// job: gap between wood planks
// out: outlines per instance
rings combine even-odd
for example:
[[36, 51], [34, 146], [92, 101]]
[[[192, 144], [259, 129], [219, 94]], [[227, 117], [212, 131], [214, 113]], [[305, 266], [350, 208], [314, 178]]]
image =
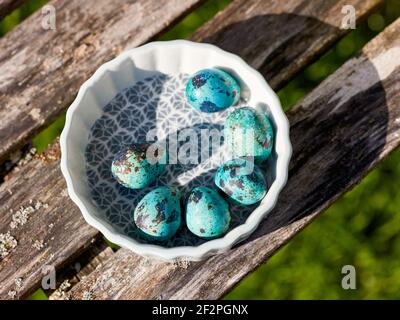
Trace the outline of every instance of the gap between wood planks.
[[256, 268], [284, 244], [300, 231], [341, 195], [356, 184], [387, 155], [400, 145], [400, 18], [381, 34], [366, 45], [360, 54], [346, 63], [314, 90], [288, 114], [291, 125], [291, 137], [294, 148], [288, 184], [281, 195], [277, 206], [251, 237], [228, 252], [213, 257], [205, 261], [192, 263], [186, 268], [180, 268], [173, 264], [139, 256], [125, 249], [121, 249], [100, 267], [71, 289], [66, 298], [80, 299], [88, 292], [93, 299], [216, 299], [222, 296], [244, 277]]
[[[197, 32], [193, 39], [216, 43], [224, 48], [242, 55], [253, 66], [268, 66], [268, 61], [275, 59], [282, 69], [275, 68], [268, 70], [264, 73], [276, 89], [310, 61], [322, 53], [337, 39], [347, 31], [334, 28], [331, 21], [340, 22], [341, 13], [339, 8], [348, 1], [335, 1], [313, 2], [302, 0], [293, 1], [289, 4], [276, 1], [267, 6], [264, 1], [236, 1]], [[29, 223], [12, 232], [20, 244], [0, 263], [0, 279], [2, 283], [0, 290], [0, 297], [9, 298], [7, 292], [14, 289], [15, 278], [24, 278], [24, 284], [15, 297], [23, 297], [39, 286], [41, 276], [41, 267], [47, 263], [59, 268], [72, 260], [87, 248], [98, 232], [84, 222], [78, 210], [68, 197], [63, 179], [60, 174], [58, 161], [45, 161], [35, 160], [23, 167], [5, 183], [0, 188], [0, 200], [4, 205], [0, 210], [1, 232], [5, 232], [12, 218], [11, 209], [27, 205], [28, 198], [35, 197], [49, 205], [41, 214], [33, 215]], [[248, 51], [241, 39], [237, 39], [238, 30], [265, 30], [267, 22], [276, 26], [271, 33], [258, 32], [256, 37], [252, 39], [252, 50]], [[360, 15], [364, 16], [380, 2], [378, 1], [353, 1]], [[43, 250], [32, 250], [32, 239], [43, 243]], [[326, 16], [318, 16], [318, 12], [324, 12]], [[290, 59], [294, 59], [296, 63], [290, 65]], [[280, 24], [287, 27], [279, 28]], [[48, 228], [52, 223], [54, 228]], [[58, 149], [56, 144], [53, 148]]]
[[25, 2], [25, 0], [0, 0], [0, 20], [1, 20], [5, 17], [11, 13]]
[[98, 239], [89, 250], [86, 251], [69, 265], [57, 272], [57, 277], [56, 290], [50, 289], [44, 292], [48, 295], [49, 300], [58, 300], [66, 298], [66, 293], [69, 289], [87, 276], [114, 254], [113, 251], [103, 239]]

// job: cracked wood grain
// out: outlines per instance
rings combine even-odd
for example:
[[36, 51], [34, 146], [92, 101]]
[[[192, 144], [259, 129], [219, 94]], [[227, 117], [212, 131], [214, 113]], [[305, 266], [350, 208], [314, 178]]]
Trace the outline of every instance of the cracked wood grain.
[[0, 149], [0, 161], [4, 161], [10, 152], [21, 146], [42, 128], [56, 118], [71, 102], [80, 86], [100, 65], [116, 56], [121, 50], [138, 46], [156, 36], [203, 1], [201, 0], [142, 0], [138, 1], [122, 0], [111, 1], [105, 0], [72, 1], [55, 0], [48, 3], [55, 7], [56, 17], [56, 30], [46, 30], [42, 28], [42, 13], [38, 11], [24, 21], [0, 40], [0, 120], [0, 134], [2, 142]]
[[[59, 148], [58, 143], [48, 150], [46, 154], [57, 155], [58, 157], [47, 158], [43, 155], [34, 159], [26, 165], [19, 168], [19, 171], [11, 175], [9, 179], [0, 186], [0, 233], [10, 233], [18, 242], [17, 246], [6, 256], [0, 260], [0, 298], [5, 299], [10, 298], [9, 293], [16, 290], [16, 298], [24, 297], [32, 292], [35, 288], [39, 286], [43, 275], [44, 266], [49, 265], [59, 269], [88, 248], [94, 239], [99, 236], [98, 232], [84, 222], [83, 217], [77, 215], [76, 207], [69, 199], [65, 184], [59, 170]], [[25, 223], [19, 223], [16, 228], [11, 225], [21, 211], [30, 212]], [[17, 291], [14, 283], [17, 278], [22, 278], [22, 285]], [[37, 203], [44, 204], [34, 211]]]

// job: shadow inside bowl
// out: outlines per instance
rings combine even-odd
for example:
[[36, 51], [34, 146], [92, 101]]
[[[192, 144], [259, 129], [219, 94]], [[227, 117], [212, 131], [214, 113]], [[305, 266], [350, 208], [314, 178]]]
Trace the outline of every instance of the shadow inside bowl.
[[[233, 108], [229, 108], [221, 112], [208, 114], [195, 111], [185, 100], [185, 88], [188, 77], [186, 74], [169, 75], [152, 71], [140, 70], [149, 76], [118, 93], [103, 109], [101, 117], [96, 120], [91, 129], [85, 153], [87, 177], [92, 201], [99, 210], [100, 217], [109, 222], [120, 232], [142, 243], [149, 243], [149, 239], [143, 237], [133, 222], [133, 211], [137, 204], [145, 194], [157, 186], [168, 185], [179, 186], [185, 200], [188, 192], [195, 186], [206, 186], [214, 188], [214, 176], [216, 168], [224, 161], [223, 128], [226, 118]], [[166, 170], [152, 186], [137, 190], [129, 189], [119, 185], [112, 175], [110, 168], [114, 156], [121, 148], [134, 142], [155, 140], [168, 145], [170, 159]], [[196, 246], [206, 241], [195, 236], [183, 225], [174, 237], [167, 242], [154, 242], [165, 247]], [[244, 222], [256, 206], [243, 207], [230, 204], [232, 216], [230, 231]], [[272, 156], [262, 168], [266, 175], [268, 185], [272, 184], [275, 178], [277, 156], [274, 151]]]

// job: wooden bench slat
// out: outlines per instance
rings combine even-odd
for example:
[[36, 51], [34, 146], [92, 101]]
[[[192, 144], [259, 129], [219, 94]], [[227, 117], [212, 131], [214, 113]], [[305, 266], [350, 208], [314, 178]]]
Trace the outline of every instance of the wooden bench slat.
[[280, 247], [301, 230], [341, 195], [359, 182], [364, 175], [400, 144], [400, 18], [365, 47], [360, 55], [350, 60], [319, 86], [289, 113], [291, 128], [291, 137], [294, 148], [294, 152], [290, 170], [290, 178], [277, 206], [257, 230], [251, 238], [228, 252], [211, 258], [203, 262], [193, 263], [185, 269], [169, 263], [143, 258], [124, 249], [120, 250], [100, 268], [95, 271], [70, 291], [69, 298], [80, 299], [84, 292], [89, 292], [94, 299], [213, 299], [220, 298], [238, 282], [262, 263]]
[[[0, 218], [0, 233], [6, 234], [8, 231], [15, 238], [18, 243], [14, 249], [10, 250], [10, 254], [0, 260], [0, 298], [10, 298], [9, 292], [17, 291], [16, 297], [26, 296], [32, 292], [32, 288], [38, 287], [42, 277], [43, 266], [51, 265], [58, 269], [85, 250], [99, 234], [93, 228], [86, 224], [83, 217], [78, 217], [76, 207], [69, 199], [65, 184], [59, 170], [59, 148], [58, 144], [46, 151], [50, 158], [43, 159], [36, 159], [24, 166], [8, 180], [0, 186], [0, 204], [2, 202]], [[21, 278], [23, 286], [16, 290], [15, 282], [16, 278]], [[22, 222], [12, 228], [13, 220]], [[23, 223], [25, 217], [27, 222]]]
[[147, 0], [133, 1], [121, 0], [112, 1], [104, 0], [72, 1], [55, 0], [48, 3], [56, 9], [56, 30], [45, 30], [42, 26], [43, 15], [39, 10], [0, 40], [0, 119], [0, 134], [2, 141], [0, 148], [0, 161], [4, 160], [9, 153], [22, 145], [44, 126], [48, 124], [70, 104], [81, 84], [104, 62], [114, 57], [123, 49], [137, 46], [156, 36], [163, 30], [204, 0]]
[[[157, 34], [165, 27], [199, 2], [199, 0], [171, 1], [140, 1], [129, 4], [122, 0], [112, 2], [104, 0], [96, 1], [68, 1], [56, 0], [50, 3], [57, 9], [57, 31], [44, 31], [41, 26], [41, 14], [37, 13], [0, 41], [0, 47], [5, 48], [0, 54], [0, 132], [3, 141], [0, 147], [0, 161], [4, 160], [10, 152], [20, 147], [42, 128], [48, 124], [70, 104], [79, 87], [94, 71], [100, 64], [116, 55], [120, 50], [141, 44]], [[246, 58], [248, 62], [262, 71], [274, 87], [278, 88], [302, 67], [348, 30], [338, 28], [342, 18], [341, 8], [347, 1], [319, 0], [314, 1], [294, 0], [288, 2], [255, 0], [247, 1], [237, 0], [213, 21], [195, 35], [193, 39], [216, 43], [229, 51], [235, 52]], [[353, 0], [359, 20], [384, 1], [379, 0]]]
[[25, 2], [25, 0], [0, 0], [0, 20], [1, 20], [8, 15], [14, 10], [20, 6], [21, 4]]
[[370, 0], [342, 1], [328, 1], [324, 0], [308, 1], [295, 0], [291, 1], [267, 1], [251, 0], [249, 1], [236, 1], [226, 8], [221, 14], [198, 30], [193, 36], [193, 40], [206, 42], [217, 43], [221, 48], [246, 58], [247, 62], [262, 73], [271, 86], [278, 90], [296, 73], [326, 50], [341, 36], [350, 30], [340, 27], [344, 15], [341, 11], [344, 5], [353, 5], [356, 11], [357, 23], [383, 3], [383, 1]]
[[[44, 214], [32, 214], [31, 219], [26, 226], [11, 231], [20, 244], [0, 263], [0, 298], [9, 298], [7, 293], [14, 288], [14, 280], [19, 277], [25, 279], [23, 289], [17, 292], [16, 298], [22, 297], [39, 285], [41, 277], [40, 269], [42, 265], [51, 264], [58, 268], [74, 257], [85, 248], [98, 233], [86, 224], [80, 214], [78, 208], [73, 205], [66, 193], [64, 180], [58, 168], [58, 161], [52, 162], [35, 159], [25, 167], [16, 172], [4, 183], [0, 187], [0, 202], [4, 205], [0, 206], [0, 233], [6, 233], [12, 216], [10, 209], [16, 210], [30, 198], [48, 202], [49, 208], [44, 210]], [[41, 251], [26, 249], [31, 247], [30, 238], [35, 238], [37, 234], [41, 234], [41, 238], [50, 239], [54, 236], [59, 236], [51, 243], [51, 248], [43, 248], [50, 253], [44, 256]], [[283, 45], [279, 34], [274, 33], [275, 38], [271, 36], [268, 40], [272, 48], [288, 47], [282, 53], [286, 54], [290, 49], [296, 50], [298, 43], [292, 39], [286, 39]], [[250, 25], [254, 21], [250, 16], [256, 17], [262, 13], [267, 15], [264, 1], [260, 0], [250, 7], [246, 13]], [[301, 28], [301, 32], [296, 35], [301, 39], [311, 37], [316, 42], [321, 42], [321, 35], [313, 35], [308, 33], [307, 29]], [[375, 6], [376, 2], [355, 1], [359, 6], [359, 11], [368, 12], [371, 7], [365, 7], [364, 3]], [[307, 55], [315, 56], [314, 52], [307, 51], [298, 53], [298, 60], [308, 61]], [[53, 221], [57, 222], [57, 233], [52, 234], [45, 226], [49, 225]], [[250, 54], [252, 61], [262, 61], [263, 58], [258, 59], [253, 52], [244, 52], [243, 58], [250, 60], [245, 54]], [[281, 72], [271, 70], [270, 79], [275, 84], [280, 81], [274, 81], [274, 71], [276, 77], [283, 77]], [[221, 16], [225, 15], [226, 19], [233, 19], [231, 11], [224, 11], [215, 18], [221, 19]], [[299, 8], [301, 3], [307, 8], [307, 0], [297, 0], [291, 2]], [[334, 29], [328, 28], [326, 37], [331, 37], [331, 31], [339, 38], [339, 34]], [[253, 39], [254, 41], [264, 43], [268, 38], [262, 37]], [[341, 15], [340, 10], [335, 10], [336, 20], [340, 20]], [[311, 18], [309, 25], [314, 22], [321, 26], [321, 22]], [[294, 74], [296, 68], [301, 68], [300, 64], [295, 64], [295, 68], [290, 70]], [[220, 34], [217, 39], [222, 43], [225, 38]], [[232, 42], [236, 38], [226, 31]], [[260, 58], [265, 56], [264, 52], [259, 51]], [[39, 226], [38, 232], [30, 224]], [[330, 1], [332, 6], [336, 6], [337, 1]], [[64, 224], [70, 226], [68, 230], [63, 229]], [[56, 154], [58, 145], [52, 146]], [[206, 35], [201, 29], [198, 34]], [[298, 9], [296, 13], [300, 15], [303, 13]], [[303, 14], [310, 14], [309, 9]], [[243, 14], [237, 11], [236, 15]], [[239, 0], [247, 3], [247, 0]], [[349, 1], [341, 1], [346, 4]], [[284, 19], [281, 23], [287, 23]], [[286, 68], [283, 73], [288, 72]], [[238, 1], [232, 5], [237, 5]], [[200, 39], [197, 34], [196, 39]]]

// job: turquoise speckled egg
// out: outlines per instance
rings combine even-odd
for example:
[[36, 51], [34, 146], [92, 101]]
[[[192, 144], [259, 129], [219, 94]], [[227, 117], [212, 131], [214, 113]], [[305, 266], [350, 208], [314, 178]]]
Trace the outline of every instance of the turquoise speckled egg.
[[199, 237], [208, 239], [221, 236], [229, 229], [230, 217], [229, 207], [225, 200], [214, 190], [206, 187], [196, 187], [190, 193], [187, 201], [186, 210], [186, 224], [190, 231]]
[[163, 241], [171, 238], [177, 231], [181, 223], [181, 218], [180, 195], [179, 191], [174, 188], [163, 186], [151, 191], [144, 196], [138, 204], [134, 211], [134, 221], [137, 227], [151, 239]]
[[228, 73], [222, 70], [214, 68], [215, 69], [207, 69], [201, 70], [196, 73], [188, 80], [186, 88], [186, 97], [189, 104], [193, 106], [196, 110], [209, 113], [219, 111], [234, 105], [238, 102], [240, 95], [240, 87], [235, 79]]
[[155, 155], [150, 158], [147, 158], [147, 153], [148, 147], [152, 144], [148, 143], [136, 143], [120, 150], [116, 155], [112, 162], [111, 169], [113, 175], [120, 184], [126, 187], [134, 189], [142, 188], [147, 186], [154, 182], [157, 178], [165, 169], [167, 161], [167, 150], [161, 150], [162, 154], [159, 154], [161, 148], [157, 151]]
[[266, 160], [271, 154], [273, 146], [274, 135], [272, 126], [267, 116], [253, 108], [247, 107], [237, 109], [228, 115], [224, 128], [225, 142], [232, 154], [233, 158], [248, 157], [254, 157], [255, 163], [260, 163]]
[[225, 163], [218, 168], [215, 177], [215, 184], [225, 193], [236, 203], [244, 205], [250, 205], [258, 202], [264, 197], [267, 191], [267, 186], [261, 171], [258, 167], [248, 160], [240, 159], [234, 159]]

